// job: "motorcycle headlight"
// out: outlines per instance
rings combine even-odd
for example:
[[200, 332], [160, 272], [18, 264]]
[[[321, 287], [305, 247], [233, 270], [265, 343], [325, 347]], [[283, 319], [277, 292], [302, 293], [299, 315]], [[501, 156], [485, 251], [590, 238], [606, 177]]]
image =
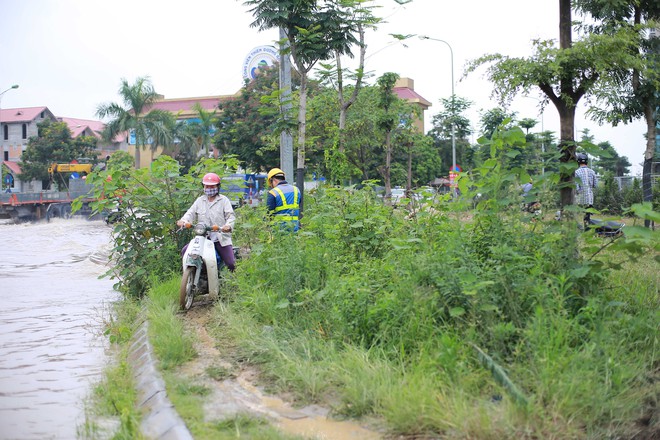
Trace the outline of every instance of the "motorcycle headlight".
[[194, 227], [194, 231], [196, 235], [204, 235], [206, 232], [206, 228], [205, 224], [201, 223], [199, 223]]

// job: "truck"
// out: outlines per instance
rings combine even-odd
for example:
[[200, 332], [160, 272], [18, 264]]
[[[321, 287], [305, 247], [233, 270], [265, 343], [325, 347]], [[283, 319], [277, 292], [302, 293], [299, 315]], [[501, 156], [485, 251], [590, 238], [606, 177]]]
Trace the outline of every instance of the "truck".
[[53, 182], [57, 182], [58, 186], [63, 190], [69, 189], [69, 179], [76, 178], [85, 178], [92, 170], [92, 164], [86, 163], [80, 163], [75, 162], [71, 163], [54, 163], [49, 166], [48, 170], [51, 190]]

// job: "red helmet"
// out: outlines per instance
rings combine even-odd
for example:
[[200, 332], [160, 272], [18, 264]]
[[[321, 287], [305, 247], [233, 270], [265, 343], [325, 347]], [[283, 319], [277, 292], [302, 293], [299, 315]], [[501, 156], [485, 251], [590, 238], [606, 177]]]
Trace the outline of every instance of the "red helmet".
[[205, 174], [201, 182], [205, 185], [216, 185], [220, 184], [221, 179], [220, 178], [216, 173], [209, 173]]

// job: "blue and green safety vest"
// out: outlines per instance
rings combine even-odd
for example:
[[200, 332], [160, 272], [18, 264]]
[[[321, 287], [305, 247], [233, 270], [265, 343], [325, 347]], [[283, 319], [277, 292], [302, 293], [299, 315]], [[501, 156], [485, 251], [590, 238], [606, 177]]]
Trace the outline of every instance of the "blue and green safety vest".
[[298, 230], [300, 226], [299, 217], [300, 193], [298, 188], [285, 182], [281, 183], [269, 191], [269, 195], [273, 195], [275, 202], [275, 207], [273, 208], [271, 203], [269, 203], [269, 208], [274, 215], [274, 221], [287, 229], [290, 228], [294, 231]]

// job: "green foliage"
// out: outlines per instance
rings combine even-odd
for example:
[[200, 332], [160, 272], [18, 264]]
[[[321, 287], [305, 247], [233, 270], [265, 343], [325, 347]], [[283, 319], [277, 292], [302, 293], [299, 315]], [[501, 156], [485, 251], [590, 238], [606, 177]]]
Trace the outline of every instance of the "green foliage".
[[620, 215], [623, 211], [623, 194], [619, 189], [618, 185], [613, 176], [612, 173], [607, 173], [603, 178], [594, 194], [594, 206], [597, 210], [606, 212], [610, 214]]
[[[279, 113], [273, 110], [278, 110], [279, 102], [274, 105], [269, 103], [264, 103], [265, 98], [278, 91], [278, 69], [274, 68], [260, 70], [260, 75], [244, 86], [237, 97], [219, 104], [218, 124], [220, 129], [214, 137], [215, 146], [223, 153], [236, 155], [245, 169], [264, 170], [279, 162], [279, 152], [269, 141], [269, 137], [275, 128], [283, 128], [278, 126]], [[266, 113], [263, 109], [273, 109]], [[292, 80], [295, 86], [296, 76]]]
[[106, 166], [106, 170], [121, 169], [127, 169], [131, 168], [134, 164], [133, 157], [129, 153], [120, 150], [115, 152], [111, 155], [109, 160]]
[[52, 163], [70, 163], [73, 159], [88, 158], [96, 145], [96, 138], [88, 136], [83, 136], [73, 139], [66, 123], [62, 122], [56, 122], [46, 119], [38, 124], [38, 136], [29, 138], [27, 149], [22, 154], [20, 163], [22, 171], [19, 177], [22, 181], [40, 180], [45, 181], [49, 179], [48, 168]]
[[[382, 414], [405, 433], [428, 434], [456, 428], [447, 419], [449, 413], [464, 433], [491, 432], [476, 421], [509, 414], [500, 437], [511, 437], [524, 431], [533, 437], [547, 437], [549, 432], [561, 432], [564, 438], [576, 437], [585, 429], [594, 439], [632, 421], [652, 391], [641, 386], [643, 375], [651, 369], [658, 340], [641, 329], [657, 325], [657, 272], [648, 269], [634, 301], [622, 299], [640, 286], [619, 285], [610, 271], [622, 266], [608, 263], [610, 249], [619, 261], [646, 251], [658, 254], [657, 234], [637, 227], [615, 242], [582, 236], [573, 225], [539, 218], [532, 222], [520, 209], [520, 183], [529, 180], [526, 170], [509, 166], [516, 155], [515, 147], [526, 144], [521, 128], [497, 129], [490, 140], [480, 140], [490, 153], [483, 165], [458, 181], [464, 199], [434, 202], [433, 210], [421, 209], [412, 220], [380, 203], [369, 185], [356, 191], [325, 187], [307, 195], [307, 212], [298, 235], [278, 235], [253, 247], [250, 258], [242, 261], [229, 302], [234, 312], [250, 315], [254, 326], [269, 326], [268, 336], [252, 335], [250, 344], [263, 360], [274, 364], [278, 381], [308, 395], [318, 395], [320, 384], [335, 383], [343, 400], [340, 412], [351, 415]], [[523, 413], [507, 407], [484, 409], [478, 402], [502, 394], [501, 387], [516, 401], [528, 403]], [[635, 214], [642, 219], [658, 217], [649, 207], [635, 205]], [[477, 192], [482, 195], [472, 210], [470, 201]], [[559, 177], [548, 172], [547, 183]], [[405, 412], [409, 405], [416, 418]], [[337, 367], [321, 368], [329, 362]]]

